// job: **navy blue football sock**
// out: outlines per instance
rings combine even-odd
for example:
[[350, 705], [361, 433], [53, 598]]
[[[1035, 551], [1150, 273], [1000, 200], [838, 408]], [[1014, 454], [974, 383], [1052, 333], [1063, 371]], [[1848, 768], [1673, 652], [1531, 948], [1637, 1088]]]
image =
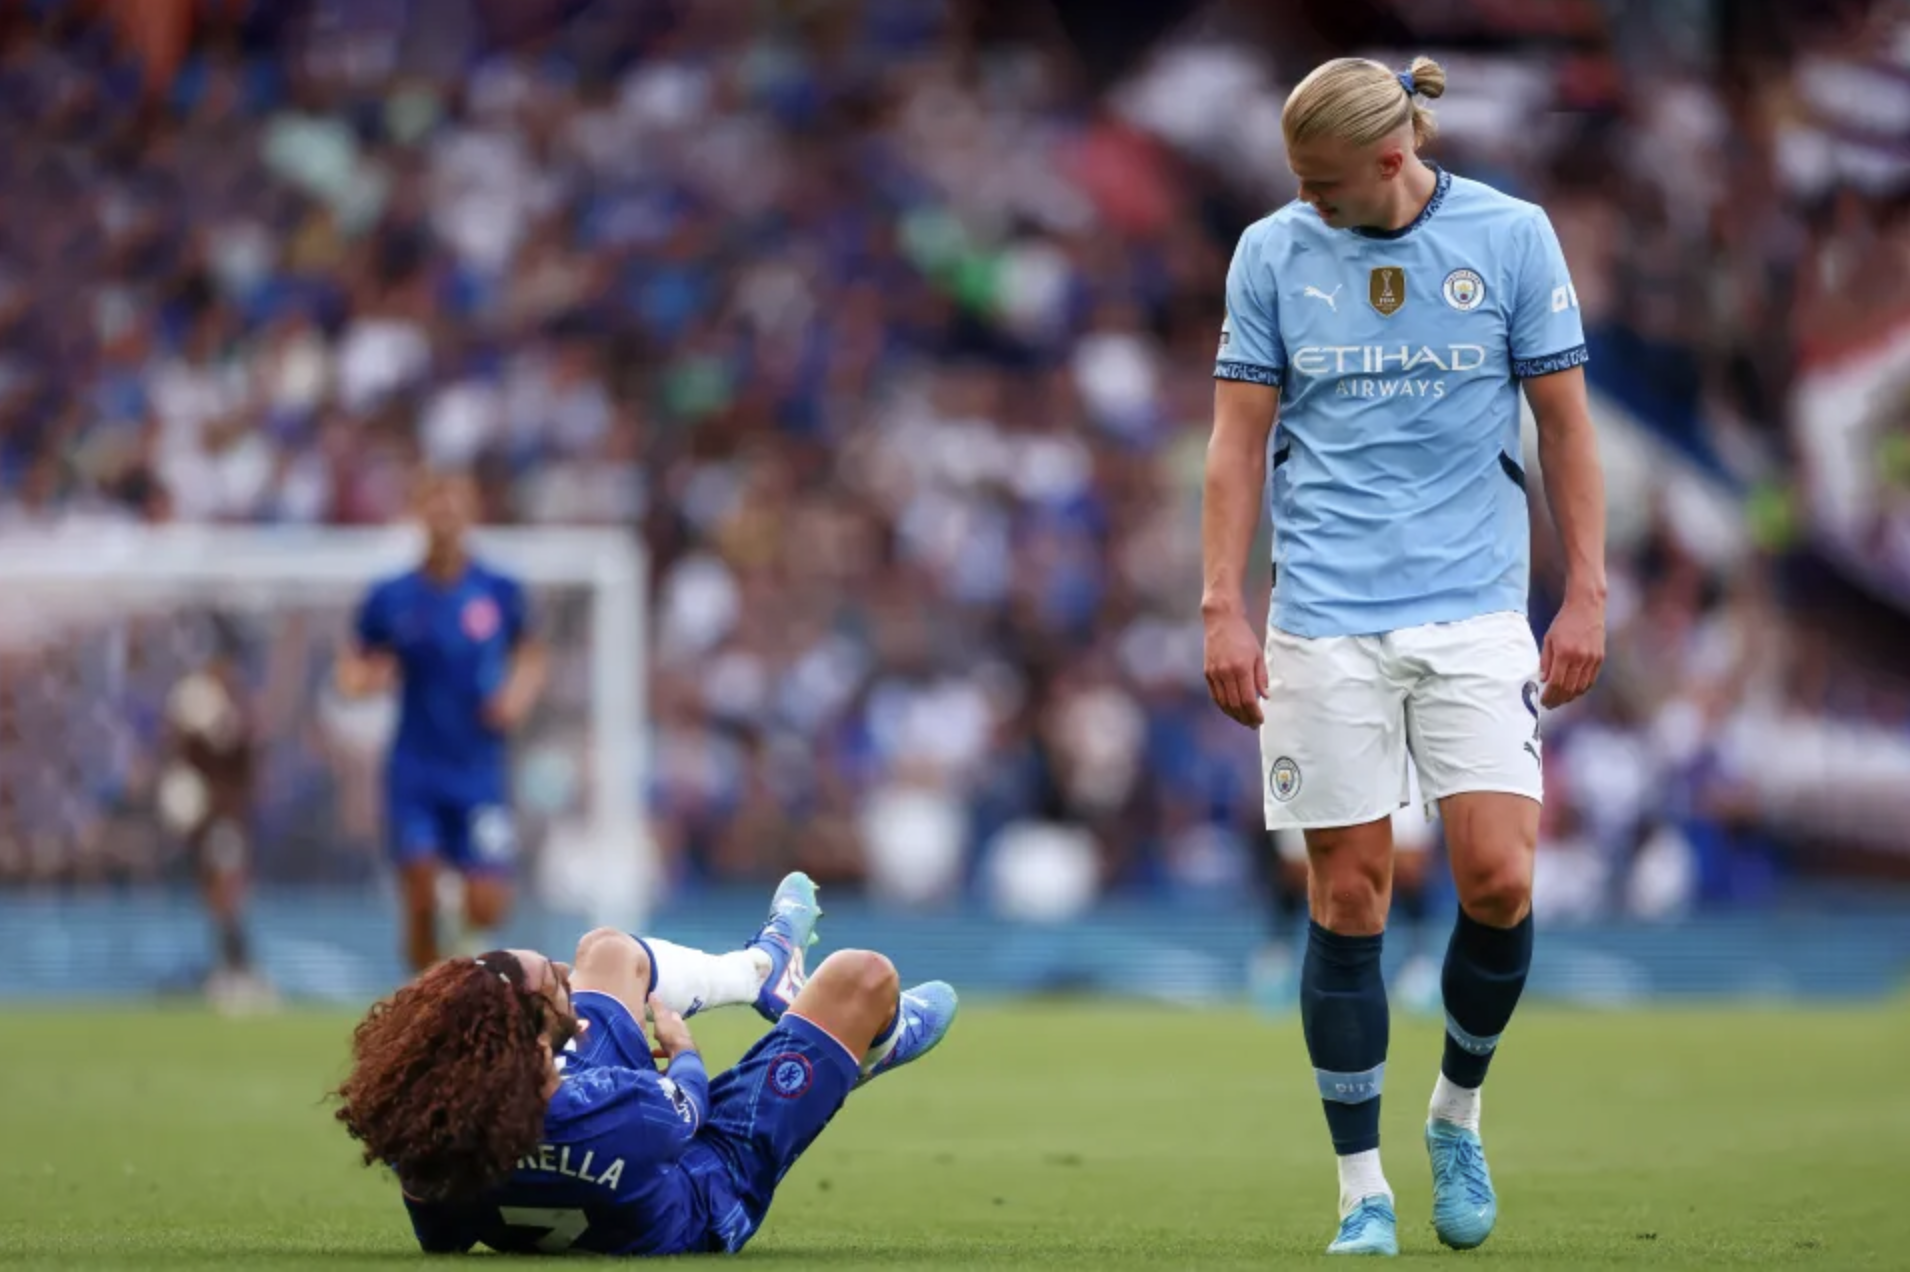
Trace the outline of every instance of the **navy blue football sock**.
[[219, 951], [219, 966], [221, 970], [238, 971], [249, 970], [251, 963], [249, 943], [244, 923], [235, 916], [220, 916], [216, 921]]
[[1448, 946], [1441, 979], [1448, 1025], [1441, 1070], [1449, 1081], [1464, 1088], [1477, 1088], [1483, 1083], [1493, 1054], [1519, 1000], [1529, 972], [1533, 948], [1533, 923], [1530, 914], [1510, 929], [1490, 927], [1471, 918], [1462, 908]]
[[1335, 1150], [1341, 1156], [1376, 1149], [1379, 1143], [1379, 1119], [1389, 1032], [1389, 1014], [1381, 966], [1383, 935], [1353, 936], [1336, 934], [1311, 922], [1301, 977], [1301, 1003], [1303, 1028]]

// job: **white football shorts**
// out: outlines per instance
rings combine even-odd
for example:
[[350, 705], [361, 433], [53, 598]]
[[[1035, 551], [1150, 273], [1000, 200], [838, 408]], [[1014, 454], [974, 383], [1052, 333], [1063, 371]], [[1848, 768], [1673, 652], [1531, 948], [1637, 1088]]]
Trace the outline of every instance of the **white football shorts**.
[[[1270, 626], [1265, 651], [1269, 682], [1260, 735], [1266, 824], [1270, 830], [1343, 827], [1375, 821], [1422, 799], [1429, 818], [1447, 795], [1471, 792], [1507, 792], [1542, 801], [1542, 753], [1539, 732], [1539, 651], [1524, 614], [1499, 612], [1454, 622], [1425, 625], [1372, 636], [1300, 638]], [[1418, 800], [1413, 790], [1413, 770], [1418, 776]]]
[[[1416, 770], [1410, 761], [1407, 766], [1408, 787], [1405, 804], [1392, 813], [1393, 847], [1397, 855], [1430, 852], [1438, 840], [1437, 806], [1426, 804], [1422, 796]], [[1309, 860], [1303, 829], [1296, 825], [1285, 825], [1270, 831], [1275, 848], [1281, 859], [1302, 864]]]

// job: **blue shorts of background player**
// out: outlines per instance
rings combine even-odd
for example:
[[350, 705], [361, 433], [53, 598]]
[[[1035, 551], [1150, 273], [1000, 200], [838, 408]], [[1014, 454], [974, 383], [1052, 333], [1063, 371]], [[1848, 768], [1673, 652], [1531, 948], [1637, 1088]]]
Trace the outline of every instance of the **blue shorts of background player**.
[[386, 807], [387, 847], [394, 864], [401, 869], [416, 862], [434, 859], [465, 875], [479, 874], [509, 880], [515, 868], [518, 845], [515, 824], [500, 777], [496, 783], [448, 782], [392, 765], [386, 777]]

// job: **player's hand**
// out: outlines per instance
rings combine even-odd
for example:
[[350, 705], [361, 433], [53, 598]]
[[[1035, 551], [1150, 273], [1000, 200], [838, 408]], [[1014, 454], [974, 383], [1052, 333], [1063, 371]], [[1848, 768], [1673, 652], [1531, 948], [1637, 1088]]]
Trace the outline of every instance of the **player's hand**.
[[1260, 704], [1268, 693], [1268, 676], [1262, 646], [1244, 615], [1237, 611], [1209, 614], [1205, 620], [1205, 678], [1213, 701], [1228, 716], [1246, 727], [1256, 728], [1264, 721]]
[[1547, 709], [1554, 709], [1577, 699], [1587, 692], [1596, 680], [1605, 657], [1605, 621], [1603, 605], [1591, 597], [1568, 597], [1546, 633], [1541, 654], [1540, 678], [1546, 685], [1540, 702]]
[[517, 729], [528, 713], [528, 705], [523, 695], [513, 694], [508, 688], [491, 697], [483, 706], [483, 718], [489, 727], [498, 733], [508, 733]]
[[652, 994], [648, 1001], [656, 1042], [653, 1048], [653, 1056], [660, 1059], [671, 1059], [684, 1052], [696, 1050], [695, 1043], [682, 1016], [667, 1006], [659, 996]]
[[334, 674], [334, 685], [342, 697], [353, 699], [388, 693], [395, 687], [397, 673], [396, 662], [390, 655], [375, 651], [363, 652], [347, 652], [339, 658]]

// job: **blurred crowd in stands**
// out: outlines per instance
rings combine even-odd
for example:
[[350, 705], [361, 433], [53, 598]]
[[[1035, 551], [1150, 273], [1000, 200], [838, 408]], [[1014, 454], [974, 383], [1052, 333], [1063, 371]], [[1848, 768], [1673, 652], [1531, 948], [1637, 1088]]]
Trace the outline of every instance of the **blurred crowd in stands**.
[[[1629, 5], [1381, 4], [1395, 42], [1367, 48], [1304, 25], [1299, 4], [1205, 4], [1112, 81], [1093, 73], [1043, 6], [911, 0], [791, 4], [445, 0], [30, 0], [7, 7], [0, 90], [13, 127], [0, 162], [0, 522], [13, 529], [145, 520], [366, 524], [397, 518], [421, 465], [473, 469], [493, 522], [628, 525], [654, 556], [652, 802], [659, 845], [681, 884], [771, 876], [789, 867], [924, 903], [964, 891], [1222, 896], [1249, 886], [1262, 840], [1255, 742], [1208, 704], [1200, 675], [1198, 489], [1224, 276], [1238, 231], [1290, 195], [1277, 122], [1284, 91], [1316, 60], [1343, 52], [1442, 55], [1451, 76], [1439, 161], [1547, 205], [1570, 257], [1592, 337], [1600, 416], [1631, 451], [1613, 460], [1612, 659], [1604, 689], [1555, 723], [1542, 903], [1558, 914], [1651, 913], [1769, 897], [1785, 870], [1810, 863], [1810, 786], [1856, 811], [1833, 839], [1903, 842], [1902, 824], [1813, 775], [1801, 751], [1910, 736], [1910, 700], [1859, 638], [1886, 620], [1854, 595], [1826, 602], [1794, 489], [1790, 403], [1799, 366], [1866, 339], [1910, 294], [1910, 32], [1852, 4]], [[73, 873], [58, 853], [26, 854], [0, 821], [0, 873], [49, 881]], [[1903, 411], [1878, 446], [1900, 527], [1910, 522]], [[46, 651], [44, 634], [5, 648], [16, 707]], [[1536, 622], [1559, 581], [1549, 526], [1538, 523]], [[139, 783], [87, 780], [86, 807], [138, 807]], [[41, 715], [91, 689], [66, 672], [45, 675]], [[16, 789], [37, 770], [17, 756], [0, 767]]]

